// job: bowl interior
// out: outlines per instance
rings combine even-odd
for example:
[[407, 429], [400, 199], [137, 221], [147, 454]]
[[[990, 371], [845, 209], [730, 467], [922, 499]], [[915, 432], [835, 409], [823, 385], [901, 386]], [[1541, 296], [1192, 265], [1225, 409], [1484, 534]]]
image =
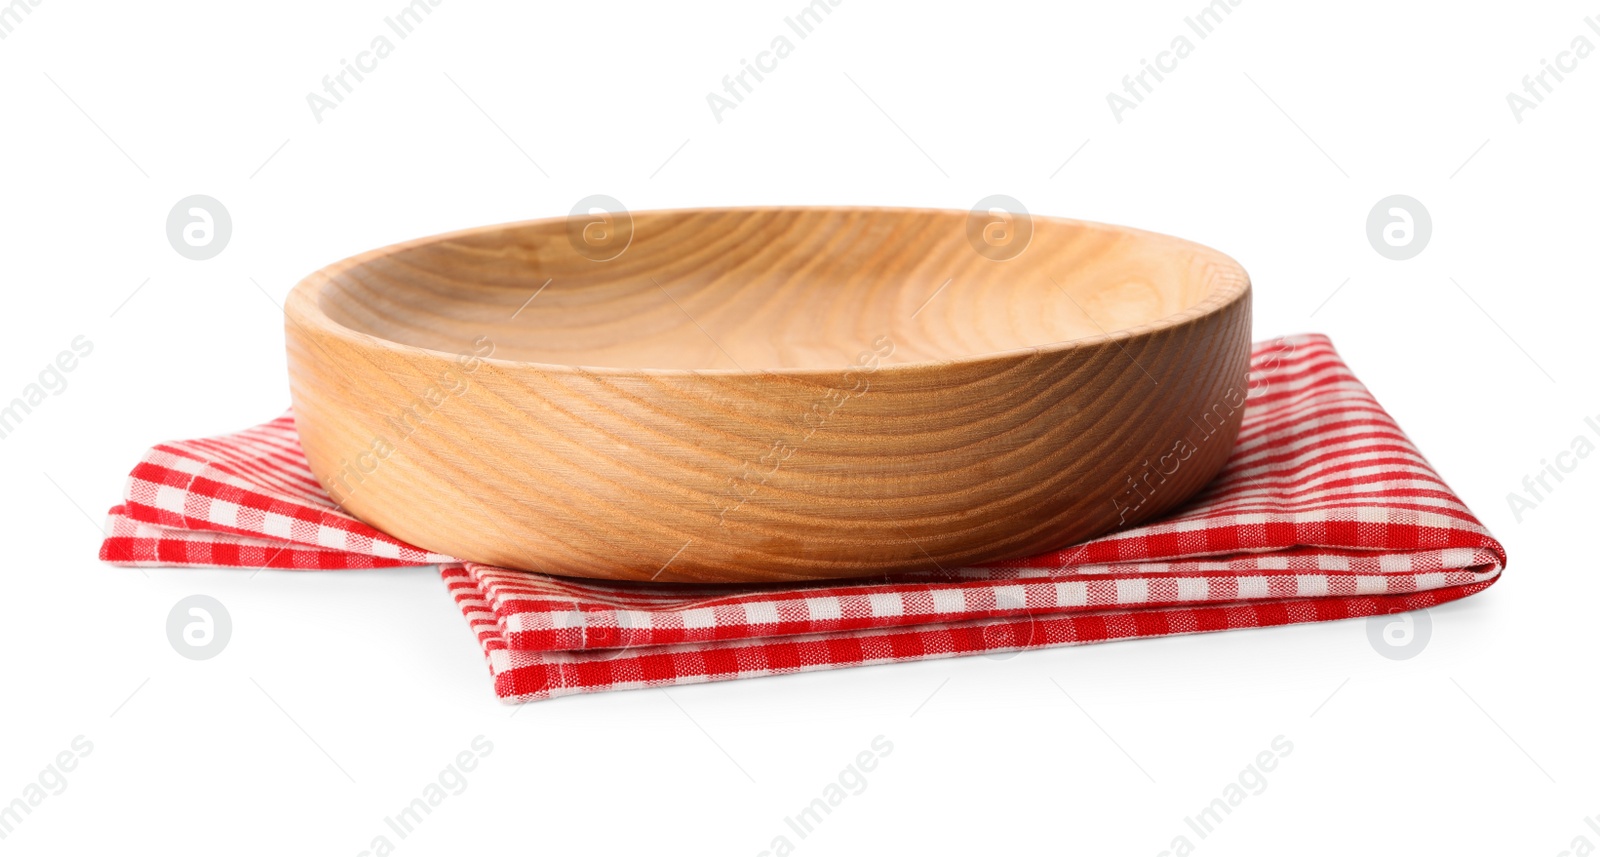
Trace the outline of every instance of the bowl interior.
[[[1244, 274], [1229, 258], [1199, 245], [1150, 232], [1035, 216], [1026, 249], [1009, 259], [1002, 231], [989, 233], [999, 244], [984, 243], [984, 224], [962, 211], [840, 208], [778, 208], [642, 212], [618, 219], [554, 219], [478, 229], [389, 248], [328, 269], [316, 300], [332, 322], [379, 338], [444, 352], [461, 352], [480, 337], [489, 337], [497, 359], [620, 369], [843, 369], [882, 335], [896, 344], [889, 363], [948, 360], [1059, 343], [1151, 324], [1199, 305]], [[1022, 224], [1011, 224], [1013, 241], [1020, 240]]]

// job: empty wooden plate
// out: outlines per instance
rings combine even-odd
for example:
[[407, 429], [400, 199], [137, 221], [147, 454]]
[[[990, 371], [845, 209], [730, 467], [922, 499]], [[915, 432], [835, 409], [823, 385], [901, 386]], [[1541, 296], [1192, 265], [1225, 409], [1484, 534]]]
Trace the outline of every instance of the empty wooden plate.
[[383, 531], [430, 550], [478, 562], [561, 575], [660, 581], [779, 581], [955, 568], [1037, 554], [1150, 518], [1179, 504], [1215, 475], [1235, 441], [1247, 385], [1250, 309], [1248, 276], [1234, 260], [1201, 245], [1131, 229], [1044, 217], [1012, 224], [963, 211], [847, 208], [761, 208], [666, 211], [542, 220], [474, 229], [379, 249], [317, 271], [297, 286], [286, 304], [289, 369], [299, 434], [315, 475], [345, 509]]

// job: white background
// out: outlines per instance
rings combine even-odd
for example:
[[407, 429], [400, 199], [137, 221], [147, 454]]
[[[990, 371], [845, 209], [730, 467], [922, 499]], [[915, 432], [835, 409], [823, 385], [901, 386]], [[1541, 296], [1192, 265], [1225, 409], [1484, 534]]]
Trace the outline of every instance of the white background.
[[[705, 96], [772, 40], [803, 2], [524, 4], [447, 0], [335, 110], [315, 122], [305, 96], [376, 36], [402, 1], [252, 4], [41, 1], [0, 44], [0, 276], [5, 296], [0, 399], [10, 401], [78, 334], [95, 350], [0, 446], [7, 573], [0, 575], [0, 803], [11, 801], [79, 734], [95, 749], [0, 845], [19, 854], [128, 850], [148, 841], [168, 853], [359, 853], [478, 734], [494, 744], [468, 783], [395, 847], [404, 855], [505, 847], [755, 855], [784, 833], [802, 855], [1022, 850], [1052, 853], [1156, 854], [1187, 832], [1198, 853], [1561, 853], [1599, 810], [1592, 623], [1600, 459], [1586, 461], [1518, 523], [1505, 498], [1600, 415], [1595, 375], [1598, 54], [1587, 59], [1519, 124], [1505, 96], [1588, 28], [1593, 2], [1474, 9], [1448, 4], [1245, 2], [1135, 110], [1114, 121], [1105, 96], [1168, 44], [1202, 0], [1129, 4], [891, 3], [846, 0], [719, 124]], [[1447, 480], [1507, 546], [1511, 567], [1488, 592], [1431, 611], [1432, 640], [1417, 658], [1395, 662], [1376, 653], [1361, 621], [1152, 640], [558, 700], [514, 708], [495, 701], [480, 651], [433, 569], [313, 573], [111, 568], [95, 560], [99, 526], [137, 456], [153, 442], [232, 431], [274, 417], [287, 405], [280, 300], [306, 272], [367, 248], [460, 227], [565, 213], [596, 192], [642, 208], [789, 203], [968, 207], [988, 194], [1009, 193], [1036, 212], [1134, 225], [1203, 241], [1241, 260], [1255, 279], [1255, 337], [1323, 330]], [[192, 592], [222, 600], [235, 623], [230, 646], [210, 662], [177, 657], [164, 636], [168, 609]], [[1433, 214], [1432, 244], [1410, 262], [1380, 258], [1363, 231], [1374, 202], [1398, 192], [1419, 198]], [[169, 208], [197, 192], [221, 199], [233, 216], [232, 243], [209, 262], [180, 258], [163, 234]], [[879, 734], [895, 748], [854, 795], [803, 841], [783, 825]], [[1295, 749], [1206, 840], [1183, 826], [1279, 734]]]

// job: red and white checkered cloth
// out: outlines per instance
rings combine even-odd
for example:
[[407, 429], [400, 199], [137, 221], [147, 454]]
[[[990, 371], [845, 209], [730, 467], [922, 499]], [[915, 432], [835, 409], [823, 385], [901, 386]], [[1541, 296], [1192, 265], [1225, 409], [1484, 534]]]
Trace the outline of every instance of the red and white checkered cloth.
[[131, 473], [124, 502], [112, 509], [101, 558], [114, 564], [342, 569], [435, 564], [486, 653], [498, 696], [514, 703], [585, 692], [667, 685], [1120, 639], [1347, 618], [1428, 607], [1472, 594], [1494, 583], [1506, 561], [1504, 550], [1440, 478], [1321, 335], [1304, 335], [1256, 345], [1241, 435], [1222, 473], [1193, 500], [1164, 519], [1041, 556], [951, 572], [808, 584], [710, 587], [575, 580], [461, 562], [404, 544], [343, 513], [316, 483], [301, 453], [291, 414], [235, 435], [158, 445]]

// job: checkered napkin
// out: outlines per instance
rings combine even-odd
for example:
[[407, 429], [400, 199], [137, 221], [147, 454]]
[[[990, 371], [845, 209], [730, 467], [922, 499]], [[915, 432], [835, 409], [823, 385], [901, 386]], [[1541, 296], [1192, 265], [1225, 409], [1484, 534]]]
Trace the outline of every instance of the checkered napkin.
[[343, 513], [318, 485], [301, 453], [291, 414], [234, 435], [158, 445], [133, 469], [123, 503], [113, 508], [100, 558], [118, 565], [176, 565], [325, 570], [435, 564], [487, 656], [497, 695], [515, 703], [586, 692], [668, 685], [1131, 638], [1347, 618], [1428, 607], [1476, 593], [1492, 584], [1507, 561], [1502, 547], [1444, 483], [1321, 335], [1304, 335], [1258, 344], [1253, 351], [1249, 396], [1237, 445], [1221, 474], [1188, 504], [1162, 520], [1036, 557], [959, 570], [796, 585], [696, 586], [573, 580], [464, 562], [409, 546]]

